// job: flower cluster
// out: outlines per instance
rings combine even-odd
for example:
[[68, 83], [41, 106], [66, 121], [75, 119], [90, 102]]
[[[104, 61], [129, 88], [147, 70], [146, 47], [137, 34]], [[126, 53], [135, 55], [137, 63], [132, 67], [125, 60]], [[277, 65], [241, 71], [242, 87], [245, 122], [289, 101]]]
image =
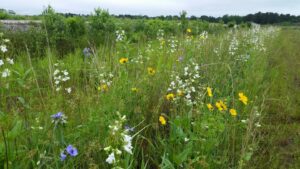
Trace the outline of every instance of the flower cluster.
[[2, 53], [6, 53], [8, 51], [7, 47], [7, 43], [11, 41], [8, 39], [4, 39], [3, 37], [4, 35], [1, 31], [0, 33], [0, 50]]
[[119, 42], [124, 41], [126, 38], [125, 31], [123, 30], [117, 30], [116, 33], [116, 41]]
[[131, 61], [134, 63], [138, 64], [142, 64], [151, 59], [148, 57], [143, 56], [140, 52], [137, 57], [134, 57]]
[[40, 125], [40, 121], [38, 117], [34, 119], [36, 120], [35, 121], [36, 125], [34, 126], [33, 124], [31, 127], [32, 130], [41, 130], [45, 129], [41, 126]]
[[[228, 110], [226, 103], [222, 100], [220, 100], [215, 103], [215, 107], [216, 107], [218, 111], [223, 112]], [[248, 101], [248, 97], [244, 94], [245, 93], [239, 92], [238, 97], [239, 95], [239, 101], [243, 103], [245, 105], [247, 105]], [[235, 117], [238, 114], [236, 109], [232, 108], [230, 108], [229, 111], [230, 114]], [[210, 87], [207, 87], [207, 96], [209, 97], [213, 97], [212, 90]], [[214, 110], [214, 106], [210, 103], [206, 104], [207, 108], [209, 111], [213, 111]]]
[[164, 31], [163, 29], [159, 29], [157, 33], [157, 38], [160, 44], [160, 45], [159, 49], [163, 49], [163, 48], [165, 44], [165, 41], [164, 34], [165, 36]]
[[72, 92], [72, 88], [70, 87], [65, 87], [68, 80], [69, 82], [70, 78], [69, 73], [65, 68], [65, 70], [61, 70], [58, 68], [64, 64], [62, 63], [56, 63], [55, 65], [54, 63], [55, 69], [55, 71], [53, 73], [54, 82], [55, 86], [55, 90], [58, 92], [62, 90], [60, 89], [63, 89], [68, 93], [70, 94]]
[[[174, 95], [174, 100], [175, 102], [181, 99], [183, 99], [187, 105], [194, 105], [198, 102], [202, 100], [201, 98], [203, 95], [203, 88], [201, 85], [201, 78], [199, 74], [199, 71], [200, 67], [197, 63], [191, 62], [192, 63], [184, 67], [184, 71], [182, 74], [176, 73], [178, 72], [173, 72], [171, 76], [171, 79], [173, 79], [170, 84], [168, 90], [168, 94], [173, 93]], [[175, 96], [176, 93], [176, 98]]]
[[173, 36], [172, 36], [168, 39], [167, 43], [168, 41], [168, 51], [166, 52], [171, 53], [175, 53], [177, 50], [179, 41], [178, 43], [178, 40]]
[[110, 133], [110, 139], [111, 145], [104, 148], [104, 149], [108, 154], [108, 158], [107, 156], [106, 162], [112, 165], [116, 168], [116, 167], [120, 169], [119, 164], [122, 159], [121, 158], [122, 150], [128, 153], [129, 154], [133, 154], [132, 140], [133, 138], [130, 134], [131, 129], [128, 129], [128, 127], [124, 127], [124, 123], [126, 122], [126, 116], [121, 116], [119, 112], [117, 112], [118, 118], [118, 120], [115, 120], [113, 124], [109, 125]]
[[[147, 44], [145, 51], [148, 55], [149, 54], [155, 51], [153, 47], [152, 48], [152, 43], [150, 40]], [[149, 58], [148, 59], [149, 61]]]
[[230, 55], [232, 56], [236, 55], [239, 48], [239, 43], [236, 37], [237, 36], [233, 36], [233, 37], [230, 43], [229, 48], [228, 50]]
[[115, 76], [111, 73], [104, 72], [104, 73], [99, 74], [99, 79], [100, 77], [99, 81], [98, 88], [97, 86], [98, 91], [105, 92], [107, 92], [109, 88], [112, 84], [112, 82], [114, 77]]
[[207, 39], [208, 39], [208, 32], [207, 31], [203, 31], [199, 36], [199, 39], [203, 41]]
[[[0, 74], [2, 78], [6, 78], [10, 76], [11, 74], [11, 69], [10, 71], [9, 66], [13, 65], [14, 64], [14, 60], [10, 58], [7, 57], [6, 59], [1, 59], [1, 56], [0, 59]], [[3, 39], [2, 36], [3, 38], [3, 33], [0, 33], [0, 55], [2, 51], [3, 55], [8, 52], [7, 46], [8, 41], [9, 43], [9, 39]]]

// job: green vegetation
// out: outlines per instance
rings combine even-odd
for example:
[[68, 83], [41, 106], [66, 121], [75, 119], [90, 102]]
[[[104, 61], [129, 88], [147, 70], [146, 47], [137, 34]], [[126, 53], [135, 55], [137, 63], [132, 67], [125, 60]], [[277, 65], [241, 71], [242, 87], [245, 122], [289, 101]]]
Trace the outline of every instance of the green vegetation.
[[222, 24], [188, 20], [184, 11], [178, 20], [144, 19], [137, 20], [113, 18], [106, 10], [97, 9], [88, 20], [78, 17], [64, 18], [50, 7], [43, 12], [43, 22], [41, 27], [34, 27], [26, 31], [4, 31], [0, 38], [0, 168], [133, 168], [165, 169], [180, 168], [188, 169], [197, 168], [299, 168], [299, 129], [297, 125], [299, 117], [299, 51], [298, 47], [300, 31], [296, 28], [234, 26], [226, 27]]

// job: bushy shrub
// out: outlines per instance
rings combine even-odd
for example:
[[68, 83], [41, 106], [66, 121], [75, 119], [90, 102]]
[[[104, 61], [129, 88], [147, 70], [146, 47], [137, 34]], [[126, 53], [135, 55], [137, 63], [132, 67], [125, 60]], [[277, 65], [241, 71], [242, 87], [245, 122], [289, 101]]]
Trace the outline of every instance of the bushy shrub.
[[112, 18], [107, 10], [102, 10], [104, 9], [96, 8], [90, 19], [90, 24], [89, 37], [92, 42], [96, 45], [98, 45], [102, 43], [107, 42], [115, 31], [116, 26]]

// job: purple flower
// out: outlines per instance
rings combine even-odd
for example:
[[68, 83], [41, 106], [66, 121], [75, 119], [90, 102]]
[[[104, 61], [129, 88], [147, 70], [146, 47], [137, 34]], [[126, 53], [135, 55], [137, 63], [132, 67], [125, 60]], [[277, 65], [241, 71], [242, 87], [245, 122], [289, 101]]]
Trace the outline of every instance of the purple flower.
[[67, 149], [66, 147], [66, 151], [67, 151], [69, 155], [73, 157], [78, 155], [78, 152], [76, 148], [71, 145], [68, 145]]
[[61, 152], [60, 157], [61, 161], [64, 161], [66, 159], [67, 155], [65, 154], [63, 153], [65, 152]]
[[59, 112], [53, 115], [50, 116], [54, 119], [61, 119], [63, 117], [63, 113], [61, 112]]

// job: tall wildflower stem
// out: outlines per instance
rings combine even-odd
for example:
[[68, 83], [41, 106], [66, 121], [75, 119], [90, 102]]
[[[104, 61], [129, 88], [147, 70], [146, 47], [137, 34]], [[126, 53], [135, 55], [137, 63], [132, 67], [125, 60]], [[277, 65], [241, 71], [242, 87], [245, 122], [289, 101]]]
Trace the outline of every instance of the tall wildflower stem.
[[57, 141], [62, 145], [64, 145], [65, 144], [64, 135], [63, 129], [61, 127], [57, 127], [57, 125], [54, 129], [54, 134]]
[[3, 139], [5, 147], [5, 152], [6, 164], [6, 168], [8, 169], [9, 167], [8, 152], [8, 147], [6, 138], [5, 133], [3, 128], [1, 128], [2, 134]]
[[29, 52], [27, 44], [25, 44], [25, 46], [26, 50], [29, 63], [33, 73], [36, 85], [40, 96], [43, 107], [45, 108], [45, 106], [43, 98], [39, 84], [37, 78], [36, 73], [32, 65], [31, 57]]
[[54, 91], [54, 87], [52, 79], [52, 71], [53, 73], [52, 66], [52, 55], [50, 47], [49, 37], [46, 24], [45, 23], [46, 22], [42, 22], [44, 23], [45, 35], [46, 33], [47, 48], [48, 63], [49, 73], [49, 79], [52, 89], [52, 91]]

